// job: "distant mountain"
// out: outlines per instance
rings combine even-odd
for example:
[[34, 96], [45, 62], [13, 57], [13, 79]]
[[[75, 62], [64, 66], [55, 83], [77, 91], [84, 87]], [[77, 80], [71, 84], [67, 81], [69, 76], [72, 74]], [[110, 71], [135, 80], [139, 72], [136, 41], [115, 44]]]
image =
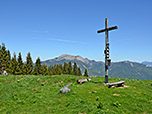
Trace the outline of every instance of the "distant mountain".
[[[109, 68], [109, 76], [112, 77], [129, 78], [134, 79], [139, 78], [137, 79], [148, 80], [152, 80], [152, 67], [147, 67], [146, 65], [134, 62], [127, 61], [124, 61], [120, 62], [113, 62]], [[64, 64], [64, 62], [65, 62], [69, 63], [67, 62], [71, 61], [73, 65], [73, 63], [76, 62], [79, 68], [80, 67], [82, 71], [83, 74], [85, 68], [89, 69], [88, 70], [89, 76], [104, 76], [104, 62], [92, 60], [86, 59], [88, 58], [83, 58], [80, 56], [74, 56], [65, 54], [63, 55], [62, 55], [53, 59], [47, 60], [42, 62], [43, 65], [44, 63], [49, 66], [50, 65], [60, 64]]]
[[112, 63], [111, 67], [110, 68], [109, 74], [112, 78], [113, 77], [128, 78], [135, 79], [137, 78], [143, 80], [152, 80], [152, 68], [150, 67], [146, 67], [148, 66], [139, 63], [127, 61], [124, 61], [120, 62]]
[[148, 67], [152, 67], [152, 62], [145, 61], [141, 63], [145, 65]]

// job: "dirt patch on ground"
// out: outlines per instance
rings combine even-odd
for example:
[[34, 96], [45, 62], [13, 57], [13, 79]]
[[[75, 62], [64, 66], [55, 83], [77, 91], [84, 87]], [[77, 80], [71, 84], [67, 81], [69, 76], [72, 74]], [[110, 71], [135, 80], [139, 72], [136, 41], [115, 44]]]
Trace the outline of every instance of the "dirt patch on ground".
[[120, 94], [113, 94], [113, 96], [120, 96]]
[[130, 86], [124, 85], [125, 88], [128, 88]]
[[41, 82], [41, 79], [39, 78], [36, 80], [39, 82]]
[[127, 88], [131, 86], [124, 85], [121, 87], [118, 88]]
[[122, 95], [118, 94], [114, 93], [116, 94], [113, 94], [113, 96], [125, 96], [127, 95]]

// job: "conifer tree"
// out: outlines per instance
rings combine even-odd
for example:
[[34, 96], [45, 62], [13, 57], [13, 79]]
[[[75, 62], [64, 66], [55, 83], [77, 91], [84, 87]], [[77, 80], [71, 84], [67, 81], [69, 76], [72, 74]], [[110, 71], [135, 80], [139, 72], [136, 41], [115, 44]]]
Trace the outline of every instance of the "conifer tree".
[[11, 59], [11, 55], [9, 49], [7, 52], [7, 59], [6, 62], [7, 60], [6, 68], [7, 73], [9, 70], [10, 63]]
[[56, 68], [56, 75], [59, 75], [59, 65], [57, 63]]
[[17, 73], [16, 71], [18, 64], [16, 58], [16, 54], [14, 52], [14, 55], [11, 60], [10, 63], [9, 69], [9, 73], [13, 74], [14, 75], [18, 74]]
[[73, 71], [72, 73], [72, 65], [70, 61], [68, 64], [68, 74], [72, 75]]
[[57, 65], [54, 65], [52, 68], [52, 75], [57, 75]]
[[1, 59], [1, 64], [2, 70], [1, 68], [2, 72], [7, 69], [8, 61], [7, 62], [8, 58], [8, 54], [6, 50], [5, 44], [3, 43], [2, 42], [1, 53], [1, 57], [2, 61]]
[[63, 70], [63, 74], [68, 74], [68, 64], [64, 62]]
[[26, 61], [23, 65], [23, 75], [27, 75], [27, 66]]
[[2, 55], [1, 44], [0, 47], [0, 75], [2, 72]]
[[63, 69], [62, 64], [59, 64], [59, 74], [60, 76], [63, 72]]
[[84, 76], [87, 77], [88, 77], [88, 73], [87, 69], [85, 69]]
[[82, 69], [78, 68], [78, 76], [82, 76], [81, 70]]
[[39, 57], [36, 59], [36, 65], [35, 63], [33, 74], [36, 75], [42, 74], [42, 72], [41, 61]]
[[74, 62], [73, 71], [74, 75], [78, 76], [76, 75], [78, 75], [78, 70], [76, 62]]
[[17, 61], [15, 62], [17, 62], [15, 71], [15, 75], [20, 75], [21, 73], [19, 66]]
[[18, 70], [16, 70], [18, 75], [24, 74], [23, 73], [23, 63], [21, 53], [19, 53], [17, 61], [18, 62], [17, 69]]
[[53, 67], [51, 65], [48, 67], [48, 71], [50, 76], [53, 75], [52, 72]]
[[49, 71], [48, 74], [50, 76], [54, 75], [52, 73], [52, 72]]
[[57, 75], [61, 75], [62, 73], [62, 65], [60, 64], [58, 65], [57, 66]]
[[24, 66], [24, 74], [28, 74], [26, 75], [31, 74], [32, 74], [33, 67], [33, 63], [30, 52], [27, 54], [26, 61], [26, 62]]
[[48, 74], [48, 69], [46, 64], [43, 64], [42, 67], [42, 75], [48, 75], [49, 73]]
[[7, 50], [8, 58], [9, 63], [11, 59], [11, 55], [9, 50], [8, 51]]

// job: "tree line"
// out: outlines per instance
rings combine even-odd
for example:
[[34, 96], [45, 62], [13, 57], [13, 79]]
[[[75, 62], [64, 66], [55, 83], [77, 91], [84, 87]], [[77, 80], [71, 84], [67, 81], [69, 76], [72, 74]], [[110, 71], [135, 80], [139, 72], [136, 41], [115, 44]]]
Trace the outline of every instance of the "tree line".
[[[0, 47], [0, 74], [1, 74], [5, 71], [7, 71], [8, 74], [17, 75], [56, 75], [67, 74], [71, 75], [82, 76], [81, 70], [77, 65], [75, 61], [73, 66], [71, 62], [70, 62], [62, 64], [53, 65], [53, 66], [50, 65], [49, 67], [45, 64], [42, 65], [39, 56], [36, 60], [35, 66], [33, 63], [30, 52], [27, 55], [26, 60], [27, 61], [23, 62], [21, 53], [19, 53], [17, 57], [15, 53], [14, 53], [12, 58], [9, 50], [6, 50], [5, 44], [3, 42], [1, 47], [1, 44]], [[84, 76], [88, 77], [88, 74], [87, 69], [85, 69]]]

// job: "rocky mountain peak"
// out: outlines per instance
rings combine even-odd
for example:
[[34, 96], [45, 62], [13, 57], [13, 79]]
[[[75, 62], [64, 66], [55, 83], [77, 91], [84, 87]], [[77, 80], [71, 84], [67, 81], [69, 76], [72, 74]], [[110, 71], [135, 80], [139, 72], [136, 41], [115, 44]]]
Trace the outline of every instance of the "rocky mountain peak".
[[78, 55], [76, 56], [66, 54], [62, 54], [62, 55], [56, 58], [56, 61], [65, 60], [63, 59], [68, 60], [76, 60], [81, 61], [85, 63], [88, 63], [89, 61], [86, 57], [84, 60], [84, 58]]

